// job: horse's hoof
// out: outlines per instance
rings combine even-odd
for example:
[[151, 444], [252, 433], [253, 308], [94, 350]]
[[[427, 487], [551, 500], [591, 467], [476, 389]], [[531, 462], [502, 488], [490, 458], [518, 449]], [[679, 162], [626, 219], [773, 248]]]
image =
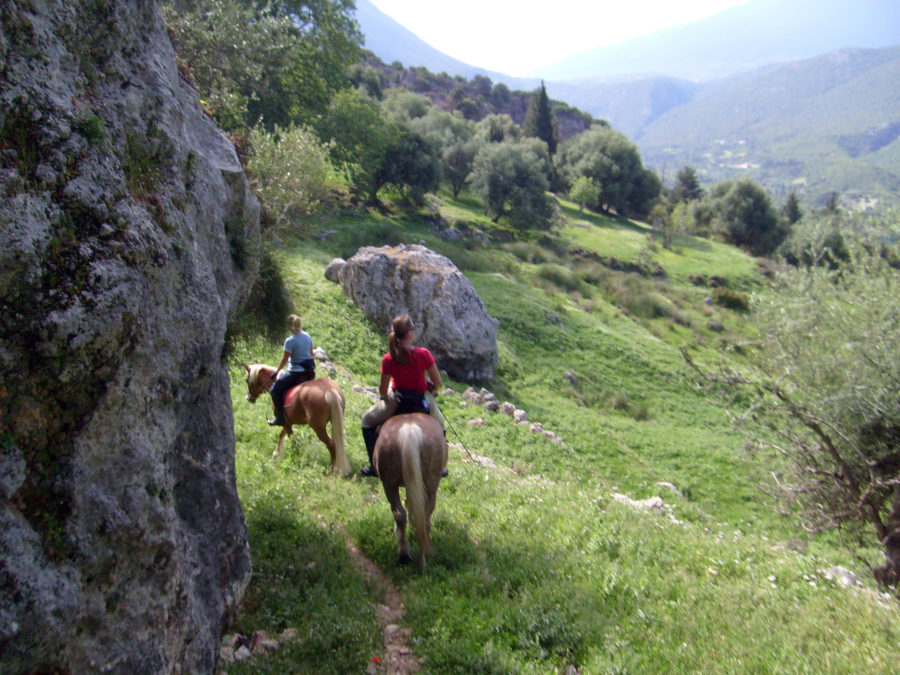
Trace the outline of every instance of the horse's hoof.
[[372, 466], [365, 466], [360, 469], [360, 475], [364, 477], [377, 477], [377, 474]]
[[396, 561], [397, 564], [400, 565], [408, 564], [412, 562], [411, 556], [407, 553], [398, 554]]

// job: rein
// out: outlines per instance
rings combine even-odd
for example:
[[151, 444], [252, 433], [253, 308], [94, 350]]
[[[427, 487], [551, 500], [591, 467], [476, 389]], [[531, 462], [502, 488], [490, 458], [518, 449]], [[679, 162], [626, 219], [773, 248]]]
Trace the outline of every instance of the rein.
[[466, 453], [470, 459], [474, 459], [472, 455], [466, 447], [464, 443], [456, 430], [456, 428], [452, 426], [449, 419], [445, 415], [444, 420], [448, 427], [452, 430], [454, 434], [457, 438]]

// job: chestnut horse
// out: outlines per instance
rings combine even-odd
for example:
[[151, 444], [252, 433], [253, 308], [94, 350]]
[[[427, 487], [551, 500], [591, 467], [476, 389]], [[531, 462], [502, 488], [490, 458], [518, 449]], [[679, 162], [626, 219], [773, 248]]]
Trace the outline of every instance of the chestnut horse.
[[[331, 457], [331, 470], [344, 477], [352, 471], [345, 451], [344, 420], [345, 398], [337, 383], [327, 378], [318, 378], [302, 383], [286, 392], [284, 407], [284, 423], [272, 458], [278, 457], [284, 437], [292, 435], [292, 424], [307, 424], [313, 429], [319, 439], [328, 447]], [[270, 366], [259, 364], [249, 366], [244, 364], [248, 389], [247, 401], [254, 403], [260, 395], [268, 390], [272, 375], [276, 369]], [[326, 425], [330, 420], [332, 437], [327, 436]]]
[[381, 481], [395, 520], [395, 531], [398, 541], [397, 563], [405, 563], [411, 560], [409, 543], [406, 535], [407, 517], [400, 500], [399, 487], [405, 487], [407, 508], [418, 546], [418, 563], [420, 567], [424, 566], [426, 554], [434, 552], [430, 541], [431, 515], [435, 507], [437, 490], [448, 458], [446, 442], [440, 423], [431, 415], [420, 413], [394, 415], [382, 425], [373, 451], [373, 465]]

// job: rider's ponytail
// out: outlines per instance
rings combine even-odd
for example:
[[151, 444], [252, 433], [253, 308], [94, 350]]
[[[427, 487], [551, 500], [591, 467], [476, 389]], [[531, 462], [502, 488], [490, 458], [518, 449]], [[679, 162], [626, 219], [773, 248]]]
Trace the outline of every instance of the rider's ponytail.
[[389, 337], [389, 352], [393, 360], [397, 363], [403, 365], [407, 364], [409, 360], [408, 355], [409, 349], [402, 347], [402, 342], [414, 328], [411, 318], [407, 315], [400, 315], [393, 320]]

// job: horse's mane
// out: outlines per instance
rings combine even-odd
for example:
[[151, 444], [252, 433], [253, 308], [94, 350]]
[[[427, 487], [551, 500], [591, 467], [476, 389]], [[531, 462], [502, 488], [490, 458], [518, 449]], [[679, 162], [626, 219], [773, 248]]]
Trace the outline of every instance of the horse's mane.
[[259, 372], [264, 366], [265, 368], [264, 364], [255, 364], [250, 366], [248, 382], [255, 383], [258, 382]]

